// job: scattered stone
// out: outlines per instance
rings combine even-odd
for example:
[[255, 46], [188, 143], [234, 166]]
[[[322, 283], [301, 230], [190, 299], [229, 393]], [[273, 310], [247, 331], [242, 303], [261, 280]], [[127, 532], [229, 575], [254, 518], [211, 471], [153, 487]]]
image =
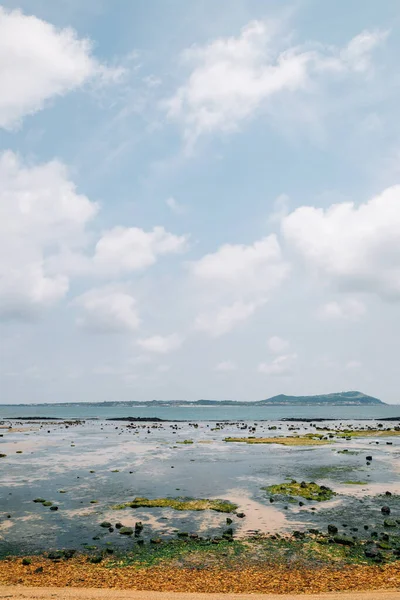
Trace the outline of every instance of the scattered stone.
[[241, 512], [240, 513], [236, 513], [237, 517], [240, 518], [244, 518], [246, 516], [245, 513]]
[[119, 533], [122, 535], [133, 535], [134, 531], [131, 527], [122, 527], [119, 529]]
[[52, 511], [58, 511], [59, 509], [59, 507], [57, 506], [51, 506], [50, 509]]
[[115, 525], [116, 530], [117, 529], [121, 529], [123, 526], [123, 524], [119, 522], [118, 521]]
[[329, 524], [328, 527], [328, 532], [330, 535], [334, 535], [338, 533], [338, 529], [335, 525]]
[[24, 558], [22, 559], [22, 563], [24, 566], [28, 566], [32, 564], [32, 562], [30, 558]]
[[38, 574], [43, 573], [43, 567], [41, 566], [37, 568], [34, 571], [35, 574]]
[[381, 509], [382, 514], [389, 515], [391, 511], [389, 506], [384, 505]]
[[229, 525], [230, 525], [234, 522], [233, 521], [232, 519], [228, 517], [226, 520], [226, 524]]
[[393, 528], [397, 527], [397, 524], [395, 520], [393, 519], [385, 519], [384, 522], [384, 527]]
[[89, 558], [89, 562], [93, 564], [98, 564], [102, 562], [103, 558], [101, 555], [97, 555]]
[[100, 527], [109, 529], [110, 527], [111, 529], [112, 525], [111, 523], [107, 521], [103, 521], [100, 525]]
[[354, 541], [351, 537], [345, 536], [336, 536], [333, 538], [335, 543], [338, 544], [348, 546], [352, 546], [354, 545]]

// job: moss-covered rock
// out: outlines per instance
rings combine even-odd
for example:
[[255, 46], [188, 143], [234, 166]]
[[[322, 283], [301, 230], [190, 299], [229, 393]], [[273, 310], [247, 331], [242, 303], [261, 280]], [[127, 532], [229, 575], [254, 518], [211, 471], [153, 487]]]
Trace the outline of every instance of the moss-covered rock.
[[212, 510], [217, 512], [230, 513], [234, 512], [239, 507], [236, 505], [226, 500], [214, 499], [216, 500], [185, 498], [166, 498], [150, 499], [142, 497], [136, 497], [133, 501], [114, 506], [113, 509], [118, 510], [126, 508], [136, 508], [145, 507], [152, 508], [156, 507], [165, 508], [170, 508], [181, 511], [187, 510], [192, 511]]
[[272, 494], [279, 495], [301, 497], [306, 499], [320, 502], [330, 500], [336, 493], [330, 488], [323, 485], [321, 486], [314, 482], [309, 483], [305, 482], [298, 483], [297, 481], [293, 480], [289, 483], [285, 483], [274, 485], [265, 488], [261, 488]]

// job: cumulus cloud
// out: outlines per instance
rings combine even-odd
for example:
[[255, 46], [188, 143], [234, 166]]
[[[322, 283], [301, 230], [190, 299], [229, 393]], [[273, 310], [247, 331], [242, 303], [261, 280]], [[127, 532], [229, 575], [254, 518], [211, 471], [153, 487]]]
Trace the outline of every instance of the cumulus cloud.
[[6, 152], [0, 155], [0, 317], [31, 318], [64, 297], [69, 287], [69, 281], [66, 275], [52, 272], [48, 265], [49, 260], [64, 247], [77, 248], [83, 243], [85, 226], [97, 214], [98, 206], [83, 195], [77, 193], [75, 186], [69, 179], [66, 167], [57, 160], [37, 165], [25, 165], [18, 156], [11, 152]]
[[287, 376], [292, 374], [295, 364], [297, 360], [297, 354], [293, 353], [291, 354], [285, 354], [278, 356], [272, 361], [269, 363], [260, 363], [257, 370], [261, 373], [273, 376]]
[[155, 227], [148, 232], [136, 227], [127, 227], [117, 226], [103, 233], [96, 245], [91, 267], [97, 274], [119, 274], [144, 269], [154, 264], [158, 256], [181, 252], [185, 249], [187, 241], [186, 236], [177, 236], [168, 232], [162, 227]]
[[121, 75], [121, 69], [110, 69], [98, 62], [92, 55], [91, 41], [79, 38], [76, 32], [70, 28], [58, 29], [49, 23], [34, 16], [25, 15], [19, 10], [10, 11], [0, 6], [0, 127], [10, 129], [19, 124], [23, 117], [41, 110], [49, 99], [63, 95], [70, 91], [78, 88], [91, 79], [113, 80]]
[[288, 264], [284, 261], [279, 244], [275, 235], [271, 235], [265, 238], [255, 242], [251, 245], [240, 245], [226, 244], [222, 246], [214, 253], [206, 255], [190, 266], [192, 274], [198, 282], [209, 284], [217, 290], [239, 293], [243, 296], [255, 296], [262, 297], [281, 283], [288, 273]]
[[341, 301], [332, 301], [325, 304], [319, 309], [318, 315], [321, 320], [335, 320], [339, 319], [356, 320], [360, 318], [366, 314], [366, 308], [363, 302], [354, 298], [347, 298]]
[[138, 314], [135, 300], [129, 293], [111, 288], [105, 287], [90, 290], [75, 299], [74, 303], [81, 309], [82, 315], [78, 317], [77, 322], [80, 326], [94, 333], [129, 333], [137, 330], [140, 324], [140, 320]]
[[287, 351], [290, 346], [290, 343], [286, 340], [277, 336], [272, 336], [268, 341], [268, 347], [271, 353], [276, 354], [281, 354], [286, 351]]
[[241, 301], [237, 301], [231, 305], [221, 307], [212, 312], [201, 314], [196, 317], [194, 327], [197, 331], [204, 332], [215, 338], [225, 334], [229, 332], [233, 329], [240, 323], [245, 321], [255, 313], [256, 309], [263, 303], [245, 303]]
[[297, 209], [282, 220], [282, 231], [286, 241], [291, 247], [317, 275], [321, 276], [339, 290], [345, 291], [374, 293], [384, 298], [400, 300], [400, 249], [399, 242], [400, 220], [400, 184], [387, 189], [367, 202], [356, 206], [354, 202], [346, 202], [333, 205], [327, 209], [304, 206]]
[[214, 337], [227, 333], [237, 324], [248, 319], [252, 314], [268, 300], [270, 293], [280, 285], [288, 274], [289, 269], [288, 265], [284, 260], [276, 236], [271, 235], [250, 245], [242, 245], [226, 244], [220, 247], [216, 252], [206, 255], [189, 266], [192, 277], [197, 287], [212, 307], [202, 312], [195, 320], [195, 328], [208, 333]]
[[170, 334], [172, 335], [165, 336], [157, 335], [143, 339], [138, 340], [138, 344], [146, 351], [158, 354], [166, 354], [173, 351], [178, 349], [182, 344], [184, 340], [183, 337], [177, 334]]
[[242, 121], [248, 118], [261, 108], [267, 106], [269, 101], [280, 94], [292, 94], [297, 91], [311, 91], [315, 88], [320, 76], [329, 71], [340, 73], [365, 73], [369, 67], [373, 48], [384, 40], [385, 34], [366, 31], [355, 37], [342, 50], [318, 44], [311, 48], [298, 46], [279, 49], [278, 29], [274, 24], [256, 20], [247, 24], [237, 37], [220, 37], [203, 46], [192, 46], [183, 53], [183, 61], [190, 69], [187, 79], [166, 103], [169, 118], [182, 124], [187, 141], [191, 143], [201, 134], [216, 131], [231, 131], [237, 129]]

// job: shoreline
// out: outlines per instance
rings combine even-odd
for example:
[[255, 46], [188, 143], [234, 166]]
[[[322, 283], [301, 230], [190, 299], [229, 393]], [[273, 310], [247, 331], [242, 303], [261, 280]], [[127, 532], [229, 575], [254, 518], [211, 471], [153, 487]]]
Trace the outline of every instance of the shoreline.
[[33, 588], [49, 587], [53, 589], [66, 588], [136, 590], [141, 591], [168, 592], [236, 594], [311, 594], [333, 592], [356, 592], [378, 590], [392, 590], [400, 588], [400, 564], [393, 564], [381, 566], [311, 567], [307, 569], [293, 565], [289, 572], [287, 567], [268, 564], [262, 567], [252, 568], [185, 568], [161, 566], [142, 568], [132, 566], [112, 567], [105, 565], [89, 564], [78, 557], [67, 562], [53, 563], [47, 559], [33, 557], [31, 566], [23, 566], [20, 560], [0, 561], [0, 586], [25, 586]]

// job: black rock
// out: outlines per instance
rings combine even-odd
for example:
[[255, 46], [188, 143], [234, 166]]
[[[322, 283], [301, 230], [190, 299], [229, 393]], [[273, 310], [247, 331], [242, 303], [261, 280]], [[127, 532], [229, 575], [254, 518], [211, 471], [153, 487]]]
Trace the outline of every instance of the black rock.
[[337, 544], [349, 546], [353, 546], [354, 544], [354, 540], [351, 538], [347, 536], [335, 536], [334, 538], [334, 542]]
[[328, 532], [330, 535], [334, 535], [338, 533], [338, 529], [335, 525], [329, 524], [328, 527]]
[[389, 515], [391, 511], [389, 506], [384, 505], [381, 509], [382, 514]]

